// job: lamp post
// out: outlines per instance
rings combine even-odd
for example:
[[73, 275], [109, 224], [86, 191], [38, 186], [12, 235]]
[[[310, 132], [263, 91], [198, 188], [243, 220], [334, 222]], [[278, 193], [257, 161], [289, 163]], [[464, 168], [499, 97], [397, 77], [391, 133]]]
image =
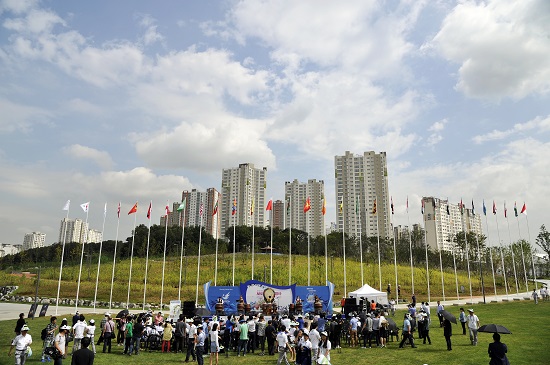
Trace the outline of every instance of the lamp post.
[[36, 282], [35, 295], [34, 306], [34, 310], [32, 313], [32, 317], [30, 318], [34, 319], [35, 313], [37, 309], [37, 302], [39, 286], [41, 270], [41, 269], [40, 265], [39, 267], [35, 267], [31, 269], [38, 269], [38, 272]]

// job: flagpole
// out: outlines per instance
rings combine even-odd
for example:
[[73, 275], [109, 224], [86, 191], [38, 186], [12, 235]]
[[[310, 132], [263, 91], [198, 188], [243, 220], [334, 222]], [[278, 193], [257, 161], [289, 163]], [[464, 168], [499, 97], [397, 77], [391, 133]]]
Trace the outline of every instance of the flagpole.
[[60, 287], [62, 275], [63, 267], [64, 255], [66, 239], [67, 230], [67, 226], [69, 214], [70, 206], [70, 200], [68, 200], [64, 208], [67, 212], [65, 220], [63, 226], [63, 231], [62, 236], [63, 234], [62, 249], [59, 276], [57, 293], [56, 302], [56, 315], [58, 315], [59, 298], [60, 292]]
[[167, 237], [168, 224], [169, 216], [169, 208], [168, 210], [169, 204], [167, 200], [165, 220], [165, 235], [164, 244], [163, 259], [162, 274], [161, 285], [160, 304], [160, 308], [162, 311], [163, 307], [163, 295], [164, 289], [165, 269], [166, 259]]
[[110, 290], [109, 307], [109, 311], [111, 310], [112, 304], [112, 296], [113, 290], [114, 278], [116, 262], [116, 257], [118, 238], [119, 233], [120, 213], [120, 203], [119, 201], [117, 217], [118, 215], [117, 222], [116, 236], [114, 250], [113, 262], [112, 271], [111, 286]]
[[341, 209], [343, 226], [342, 224], [342, 229], [343, 249], [343, 261], [344, 289], [344, 296], [347, 297], [347, 286], [346, 257], [345, 250], [346, 246], [345, 239], [345, 215], [343, 209], [343, 201], [342, 199]]
[[104, 212], [104, 216], [102, 228], [102, 239], [100, 243], [100, 246], [98, 260], [98, 266], [96, 278], [95, 292], [94, 297], [93, 313], [96, 313], [96, 304], [97, 296], [98, 284], [100, 269], [101, 260], [102, 248], [104, 237], [103, 238], [104, 233], [106, 216], [107, 208], [107, 203], [105, 203]]
[[146, 298], [147, 285], [148, 273], [148, 262], [149, 258], [150, 236], [151, 219], [152, 209], [152, 201], [150, 201], [150, 205], [148, 211], [147, 217], [149, 222], [148, 223], [148, 235], [147, 239], [146, 260], [145, 266], [144, 281], [144, 285], [143, 304], [143, 309], [145, 312]]
[[[539, 290], [538, 289], [538, 286], [537, 277], [534, 264], [533, 255], [531, 248], [530, 249], [531, 260], [532, 266], [533, 274], [535, 285], [535, 289]], [[524, 213], [526, 218], [527, 228], [528, 232], [529, 244], [531, 241], [531, 239], [529, 226], [525, 203], [524, 202], [521, 213]]]
[[217, 284], [217, 280], [218, 262], [218, 245], [219, 235], [218, 231], [219, 223], [219, 214], [217, 210], [216, 211], [216, 239], [215, 258], [215, 267], [214, 286], [218, 285]]
[[[377, 243], [378, 257], [378, 261], [379, 281], [379, 290], [382, 291], [382, 283], [381, 262], [380, 245], [379, 226], [378, 216], [378, 212], [377, 209], [374, 213], [376, 216], [377, 237]], [[375, 199], [375, 203], [376, 205], [376, 201]]]
[[[395, 232], [396, 231], [392, 232], [393, 238], [394, 259], [395, 282], [395, 289], [397, 301], [396, 300], [397, 305], [399, 302], [398, 283], [398, 275], [397, 264], [396, 245], [396, 237]], [[393, 198], [391, 201], [392, 214], [392, 218], [394, 213], [393, 210]]]
[[132, 238], [131, 255], [128, 284], [127, 299], [126, 306], [127, 310], [129, 308], [130, 288], [132, 274], [133, 260], [133, 255], [135, 239], [135, 233], [137, 218], [137, 214], [135, 211], [134, 216], [134, 227], [132, 233]]
[[498, 217], [496, 213], [496, 207], [493, 201], [493, 214], [495, 215], [495, 219], [497, 228], [497, 233], [499, 242], [501, 259], [502, 269], [503, 274], [506, 293], [507, 298], [509, 299], [508, 287], [507, 283], [506, 272], [504, 264], [504, 260], [503, 249], [501, 240], [500, 235], [498, 223]]
[[410, 256], [411, 278], [412, 293], [414, 293], [414, 273], [413, 264], [412, 245], [412, 228], [410, 224], [410, 219], [408, 205], [408, 196], [407, 198], [407, 204], [406, 206], [408, 223], [409, 231], [409, 236]]
[[486, 213], [486, 208], [484, 202], [483, 203], [483, 209], [485, 217], [486, 222], [487, 240], [488, 244], [487, 245], [489, 249], [489, 253], [491, 265], [493, 282], [495, 296], [495, 300], [497, 296], [496, 281], [494, 271], [493, 257], [490, 244], [489, 232], [488, 225], [488, 221]]
[[291, 201], [291, 197], [289, 196], [288, 208], [287, 208], [289, 215], [289, 285], [291, 285], [292, 267], [292, 212]]
[[[445, 297], [444, 280], [443, 268], [442, 261], [442, 244], [438, 243], [438, 247], [440, 262], [441, 281], [442, 285], [442, 293], [443, 301], [445, 301]], [[437, 233], [437, 220], [434, 219], [435, 225], [435, 229]], [[435, 197], [434, 199], [434, 215], [435, 213]], [[441, 201], [439, 201], [440, 206], [439, 207], [440, 209], [441, 205]], [[438, 213], [441, 214], [441, 211]]]
[[511, 237], [511, 233], [508, 216], [507, 215], [506, 204], [505, 206], [505, 216], [507, 223], [509, 238], [511, 255], [512, 257], [513, 268], [515, 285], [516, 289], [516, 293], [519, 294], [519, 290], [517, 276], [516, 266], [515, 261], [515, 257], [512, 239]]
[[[254, 199], [252, 199], [251, 209], [250, 213], [252, 220], [252, 240], [251, 259], [252, 257], [251, 264], [251, 279], [254, 279], [254, 266], [255, 246], [255, 226], [254, 205]], [[272, 266], [273, 265], [269, 266], [272, 267]], [[248, 184], [247, 187], [249, 186]]]
[[[236, 234], [235, 235], [236, 216], [236, 211], [235, 209], [235, 214], [233, 214], [233, 256], [232, 275], [232, 286], [236, 285], [235, 284], [235, 264], [236, 248], [236, 244], [235, 240]], [[236, 209], [236, 206], [233, 207]]]
[[78, 309], [79, 293], [80, 289], [81, 277], [82, 268], [84, 251], [86, 242], [87, 242], [88, 226], [88, 217], [89, 207], [90, 206], [86, 205], [86, 218], [84, 240], [82, 243], [82, 247], [80, 263], [78, 280], [76, 296], [75, 307], [75, 311], [79, 310]]
[[426, 224], [423, 216], [424, 226], [424, 239], [425, 247], [426, 267], [427, 284], [428, 302], [432, 301], [431, 300], [430, 283], [429, 271], [428, 252], [428, 244], [426, 234], [425, 235], [426, 229]]
[[196, 291], [195, 304], [198, 305], [198, 296], [200, 272], [201, 247], [202, 237], [203, 212], [203, 205], [201, 202], [200, 213], [200, 224], [198, 249], [197, 268], [197, 274]]
[[325, 238], [325, 284], [328, 285], [328, 245], [327, 236], [324, 217], [326, 212], [326, 201], [323, 195], [323, 231]]
[[455, 252], [458, 244], [453, 241], [453, 247], [454, 245], [452, 252], [453, 258], [453, 262], [455, 278], [456, 291], [457, 295], [457, 300], [460, 300], [459, 290], [458, 281], [457, 271], [456, 264], [456, 257]]
[[521, 233], [517, 211], [517, 207], [515, 206], [514, 205], [515, 216], [517, 221], [518, 229], [518, 234], [520, 238], [521, 246], [522, 262], [523, 264], [524, 276], [526, 288], [527, 293], [529, 291], [528, 284], [527, 274], [526, 270], [523, 245], [523, 241], [521, 238]]
[[307, 235], [307, 251], [308, 275], [308, 286], [310, 286], [310, 277], [311, 273], [310, 262], [310, 241], [309, 224], [307, 211], [305, 212], [305, 216]]
[[466, 221], [464, 215], [464, 207], [461, 199], [460, 207], [461, 213], [461, 222], [463, 226], [465, 243], [466, 256], [467, 264], [468, 275], [469, 287], [471, 302], [473, 302], [472, 286], [471, 281], [471, 275], [469, 261], [469, 245], [467, 237], [467, 226]]
[[271, 285], [273, 282], [273, 207], [271, 210], [270, 226], [271, 230], [270, 235], [271, 235], [270, 240], [271, 240], [270, 247], [270, 271]]
[[[360, 202], [359, 199], [356, 203], [356, 224], [359, 228], [359, 238], [360, 260], [360, 264], [361, 282], [361, 286], [365, 285], [364, 284], [364, 277], [363, 258], [362, 237], [362, 226], [361, 213]], [[359, 219], [359, 223], [357, 223], [358, 218]]]
[[[180, 217], [182, 228], [181, 244], [180, 257], [180, 268], [179, 272], [178, 293], [178, 299], [181, 305], [181, 288], [183, 264], [184, 241], [185, 223], [186, 201], [187, 196], [185, 199], [180, 205], [180, 207], [183, 203], [183, 207], [180, 211], [179, 206], [178, 209], [180, 212]], [[217, 254], [218, 234], [216, 230], [217, 237], [216, 238], [216, 246], [215, 281], [216, 286], [217, 272]], [[219, 225], [219, 219], [218, 222]], [[183, 218], [182, 216], [183, 213]]]

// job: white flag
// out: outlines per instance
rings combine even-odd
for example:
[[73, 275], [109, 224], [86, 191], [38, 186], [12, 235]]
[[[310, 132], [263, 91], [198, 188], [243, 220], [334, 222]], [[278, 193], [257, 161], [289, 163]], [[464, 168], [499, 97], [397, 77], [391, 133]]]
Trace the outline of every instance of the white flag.
[[104, 217], [106, 217], [107, 211], [107, 203], [105, 203], [104, 210]]
[[89, 204], [91, 202], [86, 202], [88, 203], [84, 203], [80, 205], [84, 212], [88, 212]]
[[67, 201], [63, 208], [61, 209], [67, 211], [68, 211], [70, 206], [70, 200], [67, 200]]

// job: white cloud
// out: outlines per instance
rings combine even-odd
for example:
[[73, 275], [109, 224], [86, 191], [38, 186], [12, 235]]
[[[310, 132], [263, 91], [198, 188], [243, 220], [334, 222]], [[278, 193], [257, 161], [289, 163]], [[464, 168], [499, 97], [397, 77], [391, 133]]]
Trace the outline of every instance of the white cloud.
[[113, 168], [114, 162], [107, 151], [100, 151], [96, 149], [90, 147], [84, 146], [78, 144], [74, 144], [63, 149], [64, 153], [68, 155], [73, 158], [82, 159], [86, 159], [90, 160], [96, 164], [104, 170], [109, 170]]
[[18, 14], [24, 13], [28, 11], [32, 8], [36, 7], [38, 0], [0, 0], [0, 14], [5, 11], [9, 11]]
[[155, 19], [148, 15], [141, 16], [140, 25], [145, 28], [145, 32], [142, 38], [142, 42], [147, 46], [155, 43], [164, 41], [164, 36], [157, 31], [157, 27]]
[[443, 140], [443, 136], [442, 133], [445, 128], [445, 126], [448, 122], [447, 118], [442, 120], [437, 122], [436, 122], [428, 128], [428, 132], [432, 132], [428, 138], [427, 143], [429, 146], [433, 146], [437, 144]]
[[545, 132], [550, 131], [550, 115], [545, 118], [541, 117], [537, 117], [534, 119], [525, 123], [519, 123], [515, 124], [512, 128], [505, 130], [494, 130], [488, 133], [481, 135], [476, 135], [471, 139], [477, 144], [481, 144], [490, 141], [497, 140], [501, 140], [508, 137], [526, 132], [533, 130], [536, 130], [540, 132]]
[[23, 33], [27, 33], [28, 32], [37, 34], [42, 33], [50, 33], [55, 25], [66, 25], [63, 19], [56, 14], [50, 11], [39, 9], [31, 9], [26, 15], [26, 17], [22, 18], [6, 19], [3, 25], [6, 29]]
[[6, 99], [0, 98], [0, 110], [3, 110], [0, 114], [0, 134], [13, 132], [15, 131], [30, 132], [35, 124], [48, 124], [52, 117], [52, 113], [50, 111], [37, 107], [19, 104]]
[[548, 28], [550, 9], [550, 2], [543, 0], [520, 1], [510, 0], [491, 0], [482, 2], [472, 1], [460, 2], [445, 19], [439, 32], [428, 46], [435, 48], [445, 59], [460, 64], [457, 89], [470, 97], [496, 99], [507, 97], [521, 99], [531, 94], [546, 94], [550, 89], [550, 39], [548, 35]]

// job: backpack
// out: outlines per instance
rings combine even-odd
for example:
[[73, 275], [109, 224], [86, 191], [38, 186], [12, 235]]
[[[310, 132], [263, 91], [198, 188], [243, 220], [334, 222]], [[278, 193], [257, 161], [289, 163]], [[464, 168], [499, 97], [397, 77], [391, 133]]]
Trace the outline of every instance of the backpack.
[[41, 331], [41, 340], [45, 341], [44, 340], [46, 339], [48, 331], [47, 332], [47, 327], [45, 328]]

